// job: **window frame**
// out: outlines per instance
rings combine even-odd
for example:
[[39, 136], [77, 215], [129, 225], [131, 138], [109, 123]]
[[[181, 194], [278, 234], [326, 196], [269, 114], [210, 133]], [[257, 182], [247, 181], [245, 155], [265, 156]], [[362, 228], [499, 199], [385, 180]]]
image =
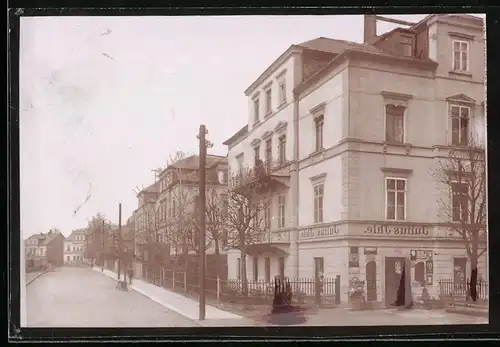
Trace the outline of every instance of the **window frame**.
[[[403, 46], [403, 52], [402, 52], [404, 57], [413, 57], [414, 55], [413, 53], [414, 39], [413, 37], [405, 35], [401, 35], [402, 40], [407, 39], [408, 39], [410, 43], [404, 42], [402, 41], [401, 43], [402, 48]], [[405, 54], [405, 47], [410, 47], [410, 54], [408, 55]]]
[[[404, 144], [406, 141], [406, 123], [407, 105], [405, 105], [388, 101], [384, 105], [384, 138], [386, 143], [393, 144]], [[388, 118], [390, 114], [393, 117], [392, 122], [394, 125], [394, 118], [395, 114], [391, 114], [387, 109], [391, 107], [397, 108], [403, 108], [402, 117], [402, 124], [403, 122], [402, 131], [402, 141], [400, 142], [396, 140], [388, 140]], [[392, 134], [392, 137], [395, 138], [395, 134]], [[393, 126], [393, 131], [395, 128]]]
[[[470, 41], [457, 39], [452, 39], [452, 71], [459, 72], [469, 72], [470, 68], [469, 69], [470, 63]], [[460, 61], [459, 59], [460, 65], [458, 69], [457, 69], [455, 65], [455, 43], [459, 43], [460, 45]], [[467, 64], [466, 69], [463, 69], [463, 63], [461, 45], [463, 44], [467, 45], [466, 46], [466, 50], [465, 51], [467, 59]]]
[[258, 281], [259, 277], [258, 278], [259, 272], [258, 261], [258, 257], [252, 257], [253, 260], [252, 265], [252, 269], [253, 279], [256, 283]]
[[260, 160], [260, 144], [258, 144], [253, 147], [254, 153], [254, 165], [256, 165], [257, 164], [257, 160]]
[[[408, 178], [405, 177], [389, 176], [384, 177], [385, 185], [384, 196], [385, 202], [385, 211], [384, 209], [385, 220], [390, 221], [404, 221], [408, 219], [407, 213], [408, 185]], [[405, 181], [404, 200], [404, 204], [403, 208], [404, 218], [402, 219], [398, 219], [397, 206], [398, 208], [397, 201], [397, 193], [399, 192], [397, 189], [397, 181]], [[394, 189], [395, 196], [394, 215], [394, 219], [390, 219], [388, 215], [388, 192], [389, 194], [388, 185], [388, 180], [395, 180], [395, 191]]]
[[265, 276], [265, 280], [267, 283], [271, 282], [271, 258], [269, 257], [265, 257], [264, 264]]
[[272, 136], [265, 141], [265, 152], [266, 168], [268, 172], [270, 172], [272, 168], [272, 146], [273, 148], [272, 141]]
[[[450, 133], [449, 144], [453, 146], [467, 146], [469, 140], [471, 135], [472, 110], [471, 106], [459, 103], [448, 103], [448, 115], [450, 123]], [[453, 116], [453, 111], [452, 113], [453, 108], [458, 108], [458, 122], [459, 120], [458, 129], [458, 143], [453, 143], [453, 120], [457, 118]], [[467, 109], [467, 127], [466, 132], [467, 136], [465, 144], [461, 140], [462, 136], [461, 127], [460, 127], [462, 120], [466, 117], [462, 117], [462, 109]]]
[[[324, 223], [324, 197], [325, 189], [324, 182], [318, 182], [313, 185], [313, 220], [314, 224], [319, 224]], [[317, 195], [317, 190], [319, 191], [320, 186], [321, 188], [321, 195]], [[321, 200], [321, 209], [319, 208], [320, 202]]]
[[286, 227], [286, 196], [284, 195], [279, 195], [278, 198], [278, 229], [281, 229]]
[[[314, 139], [315, 143], [314, 148], [314, 152], [319, 152], [323, 150], [324, 148], [324, 113], [322, 113], [315, 117], [314, 118]], [[319, 132], [318, 129], [322, 129]]]
[[278, 90], [278, 96], [279, 106], [284, 105], [287, 101], [287, 92], [286, 77], [283, 75], [277, 78]]
[[266, 231], [267, 231], [271, 230], [272, 226], [272, 200], [268, 198], [267, 205], [264, 210], [264, 227]]
[[260, 121], [260, 98], [261, 97], [257, 96], [252, 99], [253, 105], [253, 123], [254, 125], [259, 123]]
[[286, 162], [286, 140], [287, 142], [286, 134], [282, 134], [284, 135], [280, 135], [278, 139], [278, 157], [279, 163], [280, 165], [284, 165]]
[[272, 106], [272, 85], [265, 89], [265, 115], [266, 117], [272, 114], [273, 107]]
[[[463, 191], [461, 195], [465, 195], [466, 209], [467, 207], [466, 213], [467, 211], [465, 223], [470, 223], [470, 215], [469, 211], [470, 205], [469, 197], [471, 192], [470, 189], [470, 183], [465, 179], [461, 181], [455, 180], [457, 179], [453, 179], [451, 180], [450, 191], [450, 205], [452, 210], [451, 211], [451, 218], [453, 223], [462, 222], [464, 222], [463, 221], [462, 217], [457, 220], [454, 218], [455, 216], [454, 196], [456, 195], [453, 188], [456, 185], [461, 185], [465, 186], [466, 190], [466, 195]], [[463, 205], [459, 205], [460, 209]]]

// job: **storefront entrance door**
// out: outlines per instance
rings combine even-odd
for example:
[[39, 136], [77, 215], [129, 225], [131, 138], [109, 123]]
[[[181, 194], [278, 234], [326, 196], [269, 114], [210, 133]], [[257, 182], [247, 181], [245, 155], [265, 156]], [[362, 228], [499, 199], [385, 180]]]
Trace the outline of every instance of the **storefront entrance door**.
[[402, 271], [404, 266], [404, 262], [405, 258], [401, 257], [386, 257], [385, 260], [385, 301], [386, 307], [396, 302], [398, 290], [401, 278]]
[[366, 275], [367, 297], [367, 301], [377, 301], [377, 293], [376, 272], [376, 265], [375, 261], [371, 261], [366, 264]]

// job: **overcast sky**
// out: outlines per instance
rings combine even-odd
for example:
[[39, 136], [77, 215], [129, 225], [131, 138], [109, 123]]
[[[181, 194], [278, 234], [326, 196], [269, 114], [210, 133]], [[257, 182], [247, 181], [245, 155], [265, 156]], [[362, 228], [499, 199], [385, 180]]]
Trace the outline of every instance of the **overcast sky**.
[[[88, 219], [99, 212], [118, 223], [118, 202], [122, 202], [124, 223], [137, 206], [134, 187], [152, 184], [154, 177], [150, 169], [163, 165], [171, 154], [180, 149], [194, 154], [197, 150], [197, 133], [200, 124], [205, 124], [209, 131], [209, 138], [215, 145], [209, 153], [225, 155], [228, 149], [221, 144], [247, 122], [247, 102], [244, 91], [273, 61], [291, 45], [322, 36], [361, 42], [363, 33], [363, 16], [255, 16], [205, 17], [27, 17], [21, 18], [20, 61], [20, 157], [21, 227], [23, 238], [56, 227], [68, 236], [72, 229], [86, 227]], [[390, 16], [414, 22], [422, 19], [425, 15]], [[395, 25], [379, 22], [378, 34], [391, 30]], [[91, 198], [78, 210], [89, 194]]]

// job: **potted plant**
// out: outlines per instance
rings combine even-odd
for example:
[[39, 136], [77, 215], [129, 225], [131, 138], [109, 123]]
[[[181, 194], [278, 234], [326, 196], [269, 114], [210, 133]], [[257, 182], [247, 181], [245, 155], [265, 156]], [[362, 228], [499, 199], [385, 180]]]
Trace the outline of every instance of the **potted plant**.
[[351, 287], [349, 291], [349, 303], [351, 308], [357, 310], [361, 310], [365, 308], [366, 300], [364, 290], [364, 285], [361, 283], [357, 283]]

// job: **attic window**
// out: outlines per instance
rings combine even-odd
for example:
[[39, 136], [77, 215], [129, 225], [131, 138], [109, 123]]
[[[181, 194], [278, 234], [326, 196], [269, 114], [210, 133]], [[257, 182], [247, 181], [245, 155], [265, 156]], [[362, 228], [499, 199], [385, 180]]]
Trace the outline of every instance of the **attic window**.
[[403, 36], [401, 37], [402, 41], [401, 40], [402, 48], [402, 52], [405, 57], [412, 57], [413, 55], [413, 38], [408, 36]]

